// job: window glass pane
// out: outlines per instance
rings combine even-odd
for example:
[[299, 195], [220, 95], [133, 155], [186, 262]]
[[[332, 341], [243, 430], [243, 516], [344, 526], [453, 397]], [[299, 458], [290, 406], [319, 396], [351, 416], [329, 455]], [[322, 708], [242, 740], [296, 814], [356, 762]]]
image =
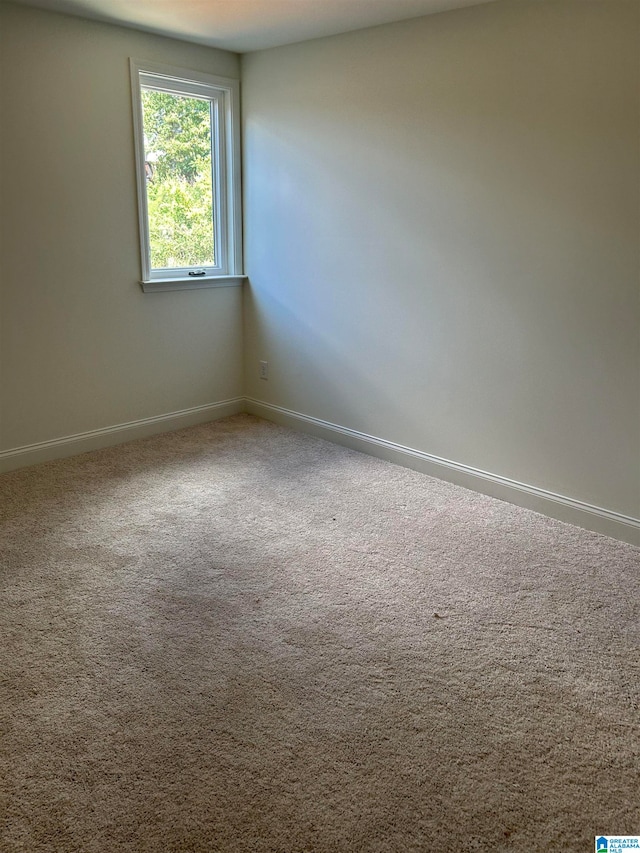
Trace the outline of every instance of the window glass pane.
[[215, 265], [213, 209], [211, 100], [158, 91], [141, 87], [144, 131], [146, 188], [147, 194], [151, 269], [166, 269]]

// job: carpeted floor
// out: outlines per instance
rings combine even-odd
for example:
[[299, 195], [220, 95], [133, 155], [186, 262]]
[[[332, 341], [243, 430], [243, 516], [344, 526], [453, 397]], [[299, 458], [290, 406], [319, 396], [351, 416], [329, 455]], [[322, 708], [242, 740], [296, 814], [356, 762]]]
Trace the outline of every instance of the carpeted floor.
[[495, 851], [584, 853], [593, 850], [595, 834], [640, 834], [640, 550], [246, 415], [0, 476], [2, 566], [1, 639], [1, 851], [108, 853], [127, 851], [247, 851], [283, 853], [358, 851]]

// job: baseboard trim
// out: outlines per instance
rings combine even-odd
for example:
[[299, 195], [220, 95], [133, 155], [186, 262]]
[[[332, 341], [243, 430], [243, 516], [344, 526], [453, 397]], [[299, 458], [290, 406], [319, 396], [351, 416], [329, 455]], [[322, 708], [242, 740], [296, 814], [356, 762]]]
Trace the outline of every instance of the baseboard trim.
[[625, 515], [431, 454], [317, 418], [252, 398], [237, 397], [231, 399], [33, 444], [0, 451], [0, 473], [190, 426], [245, 412], [297, 429], [360, 451], [535, 511], [551, 517], [640, 547], [640, 519]]
[[436, 456], [317, 418], [251, 398], [246, 398], [246, 411], [250, 413], [384, 459], [463, 486], [589, 530], [616, 538], [633, 545], [640, 546], [640, 519], [628, 516], [479, 469]]
[[29, 445], [19, 447], [0, 452], [0, 473], [113, 445], [218, 419], [245, 411], [245, 404], [243, 396], [231, 399], [111, 426]]

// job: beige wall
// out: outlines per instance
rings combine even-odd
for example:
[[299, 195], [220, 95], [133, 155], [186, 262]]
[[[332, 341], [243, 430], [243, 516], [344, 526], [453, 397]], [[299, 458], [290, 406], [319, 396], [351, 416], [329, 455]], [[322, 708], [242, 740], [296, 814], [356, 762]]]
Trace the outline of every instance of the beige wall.
[[239, 288], [144, 295], [139, 288], [140, 268], [128, 58], [132, 56], [236, 78], [239, 60], [235, 55], [111, 26], [9, 5], [0, 5], [2, 78], [0, 115], [2, 248], [1, 252], [0, 451], [216, 402], [241, 395], [241, 293]]
[[[252, 286], [246, 295], [246, 391], [252, 397], [622, 514], [640, 517], [639, 80], [638, 47], [640, 4], [613, 0], [522, 0], [492, 4], [244, 56], [243, 71], [247, 270]], [[258, 379], [257, 360], [269, 360], [270, 380]]]

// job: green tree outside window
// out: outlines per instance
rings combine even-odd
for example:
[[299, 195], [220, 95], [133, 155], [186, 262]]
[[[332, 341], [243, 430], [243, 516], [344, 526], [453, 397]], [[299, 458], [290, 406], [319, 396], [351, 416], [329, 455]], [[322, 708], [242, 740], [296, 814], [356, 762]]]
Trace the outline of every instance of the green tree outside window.
[[142, 88], [141, 89], [147, 169], [147, 197], [151, 266], [155, 269], [215, 265], [215, 254], [213, 220], [213, 176], [211, 150], [211, 109], [209, 100]]

